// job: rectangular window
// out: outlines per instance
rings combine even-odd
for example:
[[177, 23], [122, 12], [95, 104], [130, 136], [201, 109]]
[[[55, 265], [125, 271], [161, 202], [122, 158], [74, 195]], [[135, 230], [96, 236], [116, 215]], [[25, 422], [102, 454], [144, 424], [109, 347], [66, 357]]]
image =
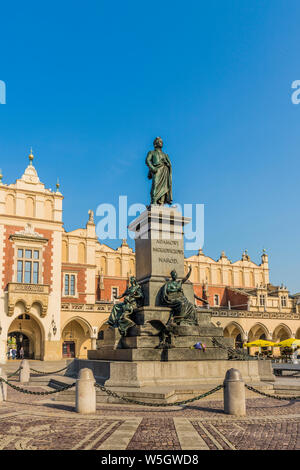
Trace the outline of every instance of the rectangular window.
[[38, 262], [34, 262], [33, 265], [33, 282], [34, 284], [38, 284], [39, 272], [39, 264]]
[[260, 295], [260, 306], [265, 306], [265, 295]]
[[67, 273], [65, 276], [65, 287], [64, 291], [65, 295], [69, 295], [69, 276]]
[[74, 296], [75, 294], [75, 275], [71, 275], [70, 284], [70, 295]]
[[40, 267], [40, 255], [39, 250], [26, 249], [18, 248], [17, 251], [17, 282], [31, 284], [29, 283], [38, 284], [40, 281], [39, 277]]
[[25, 261], [25, 265], [24, 280], [25, 283], [31, 283], [31, 271], [32, 263], [28, 261]]
[[287, 305], [287, 300], [286, 296], [282, 296], [281, 299], [281, 305], [282, 307], [286, 307]]
[[111, 298], [112, 300], [118, 296], [118, 287], [112, 287], [111, 290]]
[[76, 275], [74, 274], [65, 274], [64, 277], [64, 295], [67, 296], [75, 296], [76, 294]]
[[[23, 281], [23, 261], [18, 260], [17, 265], [17, 281], [18, 283], [22, 283]], [[24, 250], [20, 250], [18, 251], [22, 251]]]

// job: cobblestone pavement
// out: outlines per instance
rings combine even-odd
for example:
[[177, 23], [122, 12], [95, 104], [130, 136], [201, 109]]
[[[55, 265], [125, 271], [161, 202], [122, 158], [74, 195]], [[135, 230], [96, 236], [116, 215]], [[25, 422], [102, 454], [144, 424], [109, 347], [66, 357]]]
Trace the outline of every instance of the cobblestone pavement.
[[[132, 405], [98, 405], [96, 415], [87, 416], [75, 413], [73, 403], [61, 403], [42, 396], [25, 395], [8, 387], [7, 401], [0, 403], [0, 450], [42, 450], [46, 449], [59, 450], [97, 450], [196, 450], [269, 450], [300, 449], [300, 401], [280, 401], [270, 398], [247, 398], [247, 417], [243, 418], [231, 417], [223, 413], [223, 402], [219, 400], [201, 400], [185, 407], [158, 408], [140, 407]], [[50, 389], [45, 386], [27, 386], [23, 387], [36, 392]]]

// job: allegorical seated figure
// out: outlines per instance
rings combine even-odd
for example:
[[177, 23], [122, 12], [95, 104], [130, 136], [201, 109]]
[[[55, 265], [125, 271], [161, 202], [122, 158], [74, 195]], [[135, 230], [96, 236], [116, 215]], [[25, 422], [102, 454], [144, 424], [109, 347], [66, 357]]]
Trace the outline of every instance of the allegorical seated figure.
[[123, 302], [115, 304], [108, 319], [106, 323], [112, 327], [117, 328], [122, 336], [126, 336], [128, 328], [134, 325], [134, 321], [129, 318], [130, 314], [132, 314], [135, 308], [140, 305], [142, 301], [144, 296], [142, 290], [140, 286], [137, 282], [135, 277], [133, 275], [130, 279], [130, 284], [122, 295], [115, 297], [117, 299], [123, 298]]
[[172, 311], [168, 323], [174, 323], [178, 325], [198, 325], [196, 310], [196, 306], [189, 301], [186, 297], [183, 291], [182, 285], [189, 279], [192, 269], [189, 265], [189, 272], [182, 280], [178, 280], [177, 273], [174, 269], [171, 273], [171, 279], [167, 281], [164, 285], [162, 289], [161, 295], [161, 299], [164, 304], [172, 308]]
[[172, 169], [170, 160], [167, 154], [162, 151], [163, 143], [162, 138], [158, 137], [153, 141], [154, 150], [148, 152], [146, 159], [146, 163], [149, 169], [148, 178], [152, 179], [151, 196], [151, 204], [156, 204], [160, 205], [167, 204], [172, 204]]

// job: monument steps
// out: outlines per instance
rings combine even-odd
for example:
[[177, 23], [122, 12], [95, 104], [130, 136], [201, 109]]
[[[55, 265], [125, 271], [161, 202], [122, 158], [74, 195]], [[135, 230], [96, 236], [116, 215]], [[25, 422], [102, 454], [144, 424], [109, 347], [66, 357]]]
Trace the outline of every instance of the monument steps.
[[217, 348], [207, 348], [204, 352], [204, 350], [185, 348], [178, 347], [166, 349], [158, 349], [147, 347], [141, 347], [132, 349], [127, 348], [119, 349], [101, 349], [89, 351], [89, 360], [100, 360], [123, 361], [158, 361], [162, 362], [169, 361], [205, 361], [212, 360], [227, 359], [227, 351]]

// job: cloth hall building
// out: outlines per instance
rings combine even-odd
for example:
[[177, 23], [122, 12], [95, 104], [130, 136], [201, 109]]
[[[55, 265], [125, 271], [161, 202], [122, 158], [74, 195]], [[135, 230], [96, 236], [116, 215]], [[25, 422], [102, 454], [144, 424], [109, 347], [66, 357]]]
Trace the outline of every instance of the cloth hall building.
[[[44, 360], [56, 360], [70, 357], [87, 358], [87, 350], [96, 348], [112, 306], [114, 297], [124, 292], [130, 275], [135, 274], [135, 254], [124, 240], [116, 250], [99, 241], [96, 234], [93, 212], [89, 211], [85, 227], [66, 232], [63, 225], [63, 197], [57, 184], [55, 192], [46, 188], [39, 178], [30, 152], [29, 163], [23, 175], [12, 184], [4, 184], [0, 176], [0, 363], [6, 362], [8, 350], [8, 340], [14, 339], [17, 345], [23, 344], [25, 357]], [[300, 294], [291, 295], [285, 286], [275, 286], [270, 283], [268, 256], [266, 252], [262, 252], [260, 265], [254, 263], [246, 251], [242, 255], [241, 260], [231, 262], [223, 251], [218, 261], [208, 257], [200, 249], [197, 255], [186, 258], [185, 263], [192, 266], [191, 280], [196, 295], [204, 300], [196, 300], [198, 305], [211, 310], [213, 322], [223, 327], [225, 336], [233, 337], [237, 345], [260, 338], [278, 341], [294, 336], [300, 339]]]

